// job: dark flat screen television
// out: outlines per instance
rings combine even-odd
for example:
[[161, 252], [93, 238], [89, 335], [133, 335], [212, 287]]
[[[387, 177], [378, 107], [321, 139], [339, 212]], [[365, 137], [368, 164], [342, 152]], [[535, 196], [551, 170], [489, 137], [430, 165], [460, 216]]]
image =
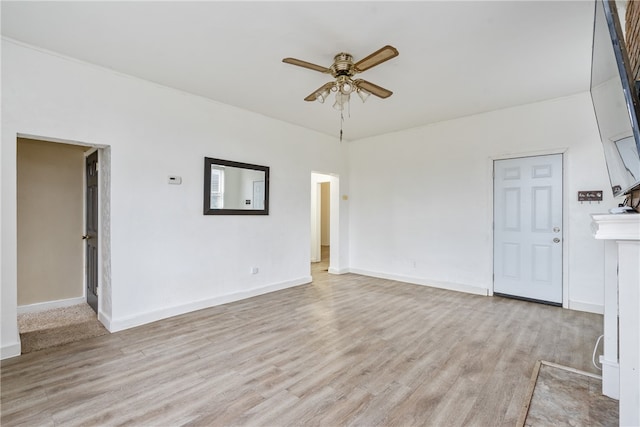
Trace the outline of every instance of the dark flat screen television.
[[637, 88], [632, 74], [621, 25], [614, 0], [596, 0], [595, 5], [590, 93], [604, 150], [605, 159], [612, 190], [614, 196], [622, 196], [640, 188], [640, 128], [638, 122], [640, 115]]

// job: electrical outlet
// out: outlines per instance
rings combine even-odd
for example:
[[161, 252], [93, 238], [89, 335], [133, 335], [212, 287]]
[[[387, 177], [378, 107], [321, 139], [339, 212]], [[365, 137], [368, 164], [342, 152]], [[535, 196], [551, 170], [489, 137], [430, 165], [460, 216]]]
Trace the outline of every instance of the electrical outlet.
[[257, 267], [252, 267], [251, 270], [251, 274], [258, 274], [259, 270], [259, 268]]

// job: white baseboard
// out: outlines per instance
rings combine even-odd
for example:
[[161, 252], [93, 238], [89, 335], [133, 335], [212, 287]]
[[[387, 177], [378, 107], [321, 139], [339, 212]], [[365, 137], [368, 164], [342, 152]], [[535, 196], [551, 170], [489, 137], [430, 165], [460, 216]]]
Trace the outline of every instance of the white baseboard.
[[568, 308], [573, 310], [593, 313], [600, 314], [604, 314], [604, 305], [582, 302], [581, 301], [569, 300]]
[[17, 306], [17, 314], [21, 314], [39, 312], [48, 310], [53, 309], [66, 307], [81, 304], [86, 302], [86, 299], [83, 297], [76, 297], [78, 298], [73, 298], [58, 300], [44, 302], [27, 305]]
[[112, 321], [111, 322], [111, 317], [107, 316], [105, 313], [100, 310], [100, 307], [98, 307], [98, 319], [108, 331], [113, 332], [111, 329], [111, 325]]
[[620, 371], [618, 361], [614, 361], [602, 360], [602, 393], [607, 396], [613, 399], [620, 400]]
[[392, 280], [408, 283], [432, 287], [442, 289], [456, 291], [473, 294], [485, 296], [489, 295], [489, 289], [477, 286], [447, 282], [436, 281], [427, 279], [401, 275], [391, 274], [353, 268], [349, 270], [352, 273], [368, 276]]
[[333, 274], [337, 274], [337, 275], [349, 273], [351, 271], [347, 268], [338, 269], [334, 268], [329, 268], [328, 271], [328, 273]]
[[1, 347], [0, 350], [0, 359], [2, 360], [14, 357], [20, 356], [21, 352], [21, 342], [17, 341]]
[[99, 316], [100, 320], [110, 332], [116, 332], [160, 320], [194, 311], [245, 299], [272, 292], [310, 283], [312, 280], [311, 275], [294, 280], [275, 284], [211, 298], [193, 302], [177, 306], [168, 307], [150, 312], [142, 313], [117, 319], [109, 319], [106, 315]]

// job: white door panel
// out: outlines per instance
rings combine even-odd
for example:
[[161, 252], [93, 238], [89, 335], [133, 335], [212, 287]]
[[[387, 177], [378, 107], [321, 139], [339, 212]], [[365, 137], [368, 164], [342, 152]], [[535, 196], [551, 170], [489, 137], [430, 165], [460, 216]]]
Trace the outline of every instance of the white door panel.
[[562, 154], [531, 157], [495, 161], [494, 166], [494, 293], [502, 294], [560, 304], [562, 300]]

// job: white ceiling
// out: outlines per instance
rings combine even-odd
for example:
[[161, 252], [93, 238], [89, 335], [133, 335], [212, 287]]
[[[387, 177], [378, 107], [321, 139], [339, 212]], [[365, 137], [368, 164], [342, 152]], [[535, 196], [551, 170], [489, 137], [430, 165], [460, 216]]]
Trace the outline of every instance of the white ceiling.
[[593, 1], [492, 1], [324, 2], [219, 1], [63, 2], [1, 1], [3, 36], [158, 83], [335, 136], [339, 133], [340, 115], [329, 103], [305, 102], [303, 98], [328, 81], [330, 76], [280, 62], [285, 57], [293, 57], [328, 67], [338, 52], [350, 52], [356, 61], [387, 44], [395, 46], [401, 55], [357, 76], [394, 91], [386, 101], [372, 96], [363, 104], [356, 96], [351, 103], [350, 117], [345, 114], [344, 138], [353, 140], [445, 120], [577, 93], [589, 89]]

